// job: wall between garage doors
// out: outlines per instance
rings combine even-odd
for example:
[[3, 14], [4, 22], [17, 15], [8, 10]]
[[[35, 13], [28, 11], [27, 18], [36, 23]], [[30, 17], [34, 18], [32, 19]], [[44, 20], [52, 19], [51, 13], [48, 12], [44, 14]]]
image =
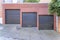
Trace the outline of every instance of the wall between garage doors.
[[[20, 23], [22, 27], [22, 12], [37, 12], [37, 29], [39, 26], [39, 22], [38, 15], [49, 15], [48, 10], [48, 4], [46, 3], [43, 3], [39, 4], [3, 4], [3, 17], [2, 15], [3, 20], [3, 24], [5, 24], [5, 9], [20, 9]], [[54, 15], [54, 30], [56, 30], [56, 17]]]

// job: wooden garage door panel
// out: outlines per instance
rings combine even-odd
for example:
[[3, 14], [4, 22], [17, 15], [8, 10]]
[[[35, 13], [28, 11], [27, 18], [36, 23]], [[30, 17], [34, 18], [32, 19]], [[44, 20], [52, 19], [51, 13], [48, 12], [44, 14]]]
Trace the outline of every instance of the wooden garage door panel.
[[13, 11], [12, 9], [8, 10], [6, 8], [5, 17], [5, 23], [8, 24], [20, 24], [20, 10], [19, 9], [17, 10], [14, 9]]

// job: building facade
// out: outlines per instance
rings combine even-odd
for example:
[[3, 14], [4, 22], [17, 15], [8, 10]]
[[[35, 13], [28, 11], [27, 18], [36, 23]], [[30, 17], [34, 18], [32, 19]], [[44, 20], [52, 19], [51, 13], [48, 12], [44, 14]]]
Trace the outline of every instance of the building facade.
[[[44, 30], [55, 30], [56, 31], [57, 30], [56, 23], [56, 15], [54, 13], [53, 15], [49, 14], [48, 9], [48, 3], [45, 2], [44, 4], [42, 0], [40, 4], [40, 2], [38, 3], [23, 3], [23, 1], [16, 1], [18, 0], [14, 1], [15, 0], [11, 1], [12, 0], [9, 1], [3, 1], [4, 3], [2, 5], [3, 9], [2, 7], [2, 15], [1, 13], [2, 17], [1, 15], [2, 19], [2, 24], [20, 24], [22, 28], [23, 27], [37, 27], [37, 29]], [[60, 31], [59, 29], [58, 27], [58, 31]], [[59, 24], [59, 23], [58, 22], [58, 24]], [[59, 28], [59, 25], [58, 26]]]

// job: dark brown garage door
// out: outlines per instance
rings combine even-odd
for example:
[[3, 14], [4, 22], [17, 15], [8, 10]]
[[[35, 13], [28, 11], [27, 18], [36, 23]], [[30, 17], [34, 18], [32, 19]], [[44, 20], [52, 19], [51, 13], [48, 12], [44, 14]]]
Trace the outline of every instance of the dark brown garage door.
[[24, 12], [23, 15], [23, 20], [22, 18], [23, 22], [22, 20], [22, 26], [25, 27], [37, 27], [37, 13], [33, 12]]
[[43, 14], [43, 16], [39, 16], [39, 27], [40, 25], [39, 29], [42, 30], [53, 30], [54, 28], [54, 16], [52, 15], [48, 15], [50, 16], [46, 15], [44, 16]]
[[8, 24], [20, 24], [20, 10], [18, 9], [6, 9], [5, 12], [5, 23]]

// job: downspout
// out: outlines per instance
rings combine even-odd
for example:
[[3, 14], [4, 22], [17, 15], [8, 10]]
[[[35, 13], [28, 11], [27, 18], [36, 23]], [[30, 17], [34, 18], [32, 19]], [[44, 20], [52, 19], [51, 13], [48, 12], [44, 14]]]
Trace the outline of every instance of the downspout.
[[56, 30], [58, 33], [58, 16], [56, 14]]

